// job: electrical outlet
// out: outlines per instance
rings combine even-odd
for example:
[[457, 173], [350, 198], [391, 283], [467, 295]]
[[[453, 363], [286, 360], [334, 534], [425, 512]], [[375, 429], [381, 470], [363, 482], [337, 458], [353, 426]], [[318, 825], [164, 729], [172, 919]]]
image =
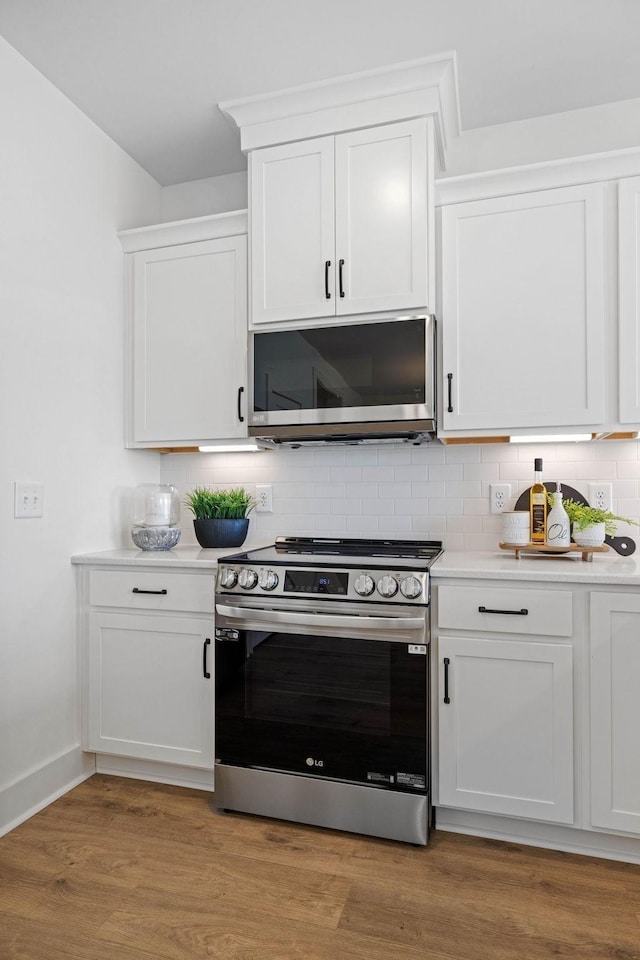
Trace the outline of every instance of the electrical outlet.
[[14, 518], [37, 518], [43, 516], [43, 487], [42, 483], [36, 482], [25, 483], [15, 482], [14, 509]]
[[588, 486], [589, 494], [589, 503], [591, 507], [607, 511], [611, 511], [613, 502], [612, 491], [612, 484], [607, 482], [590, 482]]
[[502, 484], [494, 483], [490, 483], [490, 513], [497, 514], [504, 512], [508, 507], [511, 497], [511, 484], [506, 483]]
[[272, 484], [256, 484], [256, 512], [273, 512], [272, 493]]

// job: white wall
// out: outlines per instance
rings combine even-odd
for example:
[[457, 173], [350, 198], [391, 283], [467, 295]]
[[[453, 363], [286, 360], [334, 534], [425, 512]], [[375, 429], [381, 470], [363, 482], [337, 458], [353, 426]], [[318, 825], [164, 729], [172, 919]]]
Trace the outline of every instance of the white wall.
[[[615, 513], [640, 520], [640, 444], [637, 440], [586, 443], [528, 444], [403, 445], [285, 449], [254, 454], [163, 454], [161, 472], [164, 482], [174, 483], [182, 494], [196, 485], [223, 487], [244, 485], [253, 494], [256, 482], [273, 484], [273, 514], [251, 514], [249, 545], [270, 543], [276, 535], [363, 536], [442, 540], [446, 549], [467, 550], [496, 550], [501, 528], [500, 517], [489, 514], [489, 484], [496, 481], [512, 483], [512, 509], [518, 497], [533, 481], [533, 458], [543, 457], [545, 480], [565, 482], [588, 498], [588, 481], [612, 481]], [[182, 543], [195, 543], [191, 515], [184, 509]], [[618, 532], [632, 537], [640, 547], [640, 529], [621, 525]]]
[[242, 172], [183, 183], [163, 188], [162, 221], [166, 222], [246, 209], [248, 204], [248, 195], [247, 172]]
[[[74, 553], [124, 544], [121, 493], [141, 481], [157, 479], [160, 455], [122, 449], [122, 262], [117, 230], [158, 221], [161, 211], [161, 187], [0, 38], [0, 170], [0, 495], [0, 832], [87, 768], [77, 747], [79, 740], [74, 576], [69, 557]], [[15, 480], [38, 481], [44, 483], [44, 518], [13, 519]]]

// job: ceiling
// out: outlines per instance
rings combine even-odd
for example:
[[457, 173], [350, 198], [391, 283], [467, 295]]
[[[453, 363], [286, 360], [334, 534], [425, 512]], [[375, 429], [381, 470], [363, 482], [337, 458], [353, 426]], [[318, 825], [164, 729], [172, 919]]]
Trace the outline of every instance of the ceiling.
[[0, 34], [158, 181], [165, 185], [236, 172], [246, 167], [237, 134], [217, 109], [217, 103], [450, 51], [456, 51], [462, 126], [464, 130], [640, 97], [640, 4], [635, 0], [381, 0], [65, 0], [0, 0]]

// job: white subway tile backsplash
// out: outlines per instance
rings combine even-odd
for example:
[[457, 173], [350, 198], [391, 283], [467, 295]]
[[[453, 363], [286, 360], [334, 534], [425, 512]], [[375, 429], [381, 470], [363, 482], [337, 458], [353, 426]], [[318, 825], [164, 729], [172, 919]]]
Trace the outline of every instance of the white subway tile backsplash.
[[442, 481], [411, 482], [411, 495], [416, 498], [421, 497], [434, 497], [441, 498], [445, 497], [448, 486]]
[[500, 464], [496, 462], [485, 462], [483, 463], [468, 463], [463, 465], [463, 473], [458, 479], [481, 481], [483, 480], [494, 482], [500, 480]]
[[[565, 481], [588, 498], [588, 481], [601, 480], [612, 483], [614, 510], [637, 521], [640, 517], [640, 464], [638, 440], [537, 445], [473, 444], [445, 446], [440, 444], [278, 449], [259, 454], [166, 454], [161, 457], [161, 479], [177, 486], [181, 496], [198, 484], [213, 487], [244, 486], [253, 494], [257, 483], [270, 483], [273, 488], [274, 513], [252, 515], [248, 547], [271, 541], [276, 535], [373, 536], [442, 539], [446, 549], [495, 549], [500, 536], [500, 517], [489, 514], [489, 483], [498, 481], [512, 484], [511, 508], [533, 481], [534, 457], [543, 457], [545, 482]], [[195, 543], [191, 513], [182, 507], [183, 544]], [[619, 533], [640, 542], [640, 527], [621, 525]]]
[[445, 481], [443, 482], [459, 481], [464, 478], [464, 473], [465, 465], [456, 462], [455, 464], [429, 465], [428, 474], [429, 481]]
[[408, 482], [384, 482], [378, 484], [378, 495], [385, 498], [407, 498], [411, 496], [412, 492], [412, 485]]
[[378, 517], [378, 532], [387, 537], [401, 537], [412, 534], [412, 519], [409, 517]]
[[630, 460], [626, 461], [617, 461], [617, 474], [619, 479], [640, 479], [640, 460]]
[[362, 468], [358, 467], [346, 466], [339, 467], [333, 466], [329, 468], [329, 479], [333, 481], [357, 482], [362, 480]]
[[379, 484], [372, 482], [347, 482], [345, 485], [345, 497], [350, 499], [357, 498], [373, 497], [377, 496]]

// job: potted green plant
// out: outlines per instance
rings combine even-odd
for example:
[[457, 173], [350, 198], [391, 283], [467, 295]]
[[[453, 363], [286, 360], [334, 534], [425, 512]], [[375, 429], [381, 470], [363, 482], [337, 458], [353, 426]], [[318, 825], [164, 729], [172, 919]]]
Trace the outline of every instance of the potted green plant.
[[196, 487], [185, 496], [184, 505], [194, 514], [194, 527], [196, 538], [201, 546], [207, 548], [216, 548], [240, 546], [246, 538], [249, 524], [248, 515], [255, 505], [255, 501], [247, 491], [242, 488], [236, 488], [225, 490], [212, 490], [205, 487]]
[[578, 502], [571, 499], [563, 500], [563, 505], [571, 523], [572, 531], [572, 539], [578, 546], [598, 546], [603, 544], [606, 535], [613, 536], [617, 533], [617, 521], [638, 525], [637, 521]]

